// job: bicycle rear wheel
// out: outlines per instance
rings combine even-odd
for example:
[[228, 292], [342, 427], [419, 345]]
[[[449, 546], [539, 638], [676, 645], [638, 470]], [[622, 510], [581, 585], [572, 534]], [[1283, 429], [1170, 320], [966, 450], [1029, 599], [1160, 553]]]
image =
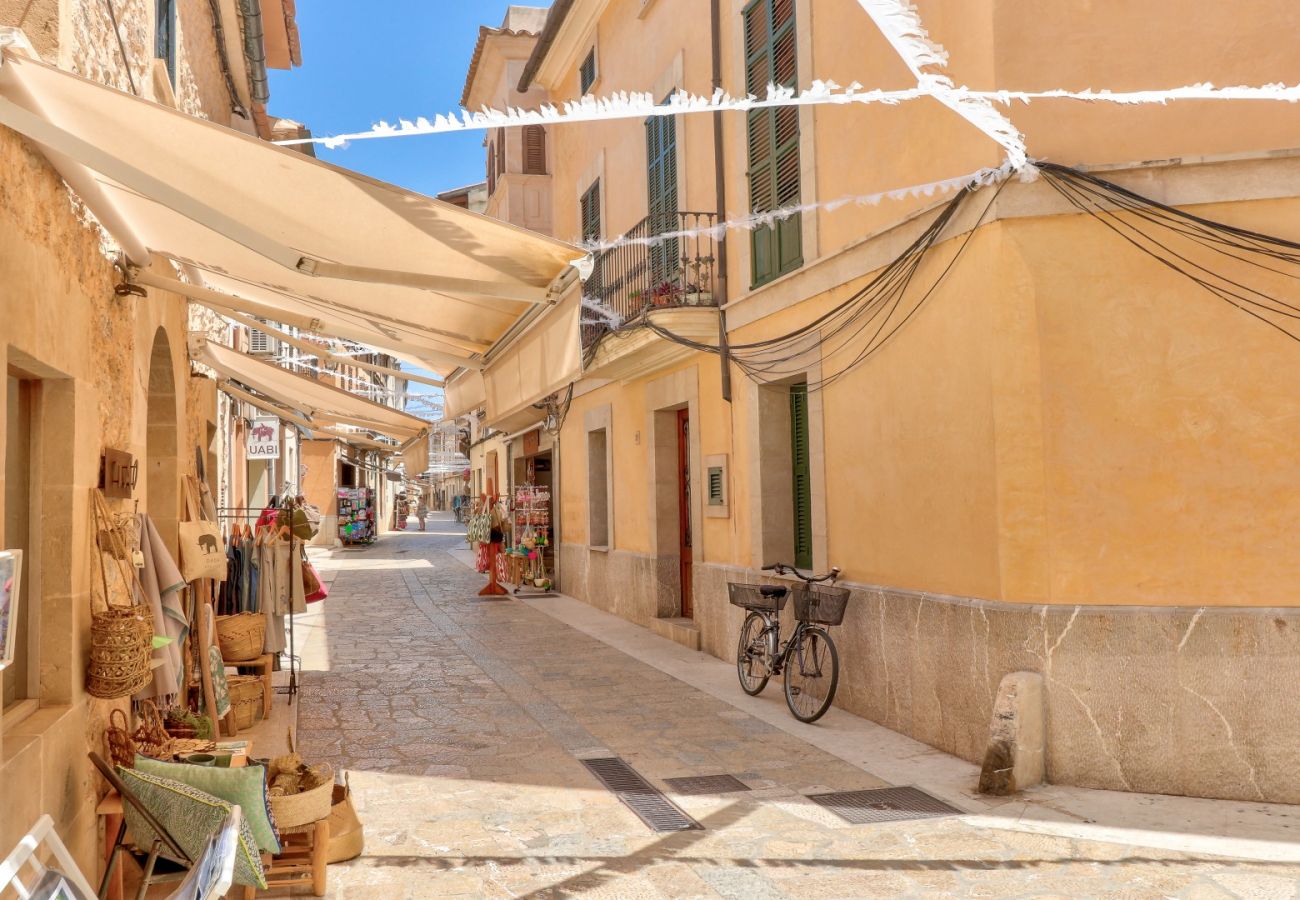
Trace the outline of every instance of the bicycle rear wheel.
[[761, 693], [768, 683], [770, 676], [766, 660], [766, 637], [764, 633], [765, 623], [762, 616], [751, 611], [746, 618], [741, 629], [738, 644], [736, 663], [740, 685], [747, 694], [754, 695]]
[[838, 682], [838, 652], [828, 632], [818, 627], [808, 627], [801, 631], [785, 662], [784, 690], [788, 707], [795, 718], [808, 723], [814, 722], [826, 712], [832, 703]]

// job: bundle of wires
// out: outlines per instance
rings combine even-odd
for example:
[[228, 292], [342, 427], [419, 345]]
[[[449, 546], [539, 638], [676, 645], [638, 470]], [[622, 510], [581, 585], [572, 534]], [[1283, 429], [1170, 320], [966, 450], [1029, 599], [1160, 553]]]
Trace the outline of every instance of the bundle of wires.
[[[821, 363], [821, 376], [808, 382], [808, 391], [825, 388], [873, 356], [915, 316], [960, 259], [1005, 182], [1000, 183], [991, 195], [979, 218], [964, 237], [951, 258], [924, 291], [909, 291], [928, 253], [940, 242], [953, 218], [978, 188], [972, 185], [959, 190], [914, 242], [862, 287], [813, 320], [785, 334], [758, 341], [730, 344], [726, 349], [727, 357], [750, 378], [760, 383], [776, 383], [807, 371], [811, 360]], [[633, 327], [607, 333], [601, 340], [616, 339], [637, 328], [648, 328], [667, 340], [704, 352], [722, 353], [723, 346], [699, 342], [673, 332], [648, 318]]]
[[[1300, 341], [1300, 307], [1281, 298], [1281, 294], [1294, 294], [1300, 271], [1300, 243], [1203, 218], [1148, 198], [1091, 174], [1057, 164], [1039, 163], [1040, 172], [1047, 182], [1074, 207], [1096, 219], [1125, 241], [1224, 302], [1266, 324], [1295, 341]], [[1260, 280], [1273, 283], [1274, 292], [1263, 289]]]
[[[1167, 205], [1080, 170], [1053, 163], [1036, 162], [1041, 175], [1070, 205], [1094, 218], [1136, 248], [1223, 301], [1300, 343], [1300, 307], [1283, 296], [1294, 296], [1300, 274], [1300, 243], [1204, 218]], [[806, 372], [820, 361], [821, 375], [807, 384], [810, 391], [827, 387], [873, 356], [912, 319], [954, 268], [1005, 183], [997, 187], [978, 218], [939, 273], [924, 291], [909, 292], [925, 257], [936, 247], [959, 208], [979, 189], [974, 186], [960, 190], [912, 245], [865, 285], [824, 314], [787, 333], [767, 339], [722, 347], [685, 338], [648, 319], [634, 327], [649, 328], [664, 338], [699, 351], [726, 354], [753, 381], [772, 384]], [[604, 339], [616, 338], [628, 329], [607, 334]], [[1260, 282], [1271, 282], [1272, 291]]]

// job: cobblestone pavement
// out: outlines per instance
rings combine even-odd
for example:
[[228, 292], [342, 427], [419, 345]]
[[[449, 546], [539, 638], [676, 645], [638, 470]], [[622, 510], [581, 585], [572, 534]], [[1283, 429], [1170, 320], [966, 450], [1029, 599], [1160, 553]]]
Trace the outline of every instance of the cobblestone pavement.
[[[305, 651], [298, 736], [303, 755], [348, 768], [367, 839], [363, 857], [329, 868], [329, 896], [341, 898], [515, 897], [687, 898], [1040, 897], [1300, 898], [1300, 866], [1216, 858], [975, 826], [958, 817], [875, 825], [848, 825], [804, 797], [823, 790], [879, 788], [885, 782], [516, 601], [477, 599], [481, 578], [445, 552], [463, 545], [448, 524], [434, 524], [434, 534], [396, 534], [367, 549], [336, 552], [319, 564], [333, 587]], [[670, 795], [704, 830], [655, 835], [589, 775], [579, 758], [619, 755], [662, 789], [665, 777], [732, 773], [752, 788], [749, 792], [699, 797]]]

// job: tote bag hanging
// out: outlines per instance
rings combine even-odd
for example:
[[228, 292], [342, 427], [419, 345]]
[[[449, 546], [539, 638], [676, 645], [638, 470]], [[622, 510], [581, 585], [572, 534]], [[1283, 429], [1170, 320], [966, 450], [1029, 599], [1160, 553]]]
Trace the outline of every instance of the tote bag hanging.
[[224, 582], [227, 572], [227, 559], [216, 523], [204, 518], [194, 487], [187, 476], [182, 482], [185, 497], [186, 519], [179, 524], [180, 569], [187, 583], [206, 578]]

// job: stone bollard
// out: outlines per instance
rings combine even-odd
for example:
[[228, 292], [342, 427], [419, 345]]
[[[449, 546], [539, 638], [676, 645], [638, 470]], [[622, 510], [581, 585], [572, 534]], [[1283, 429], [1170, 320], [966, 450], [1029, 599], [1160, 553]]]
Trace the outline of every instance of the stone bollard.
[[1042, 783], [1045, 778], [1045, 703], [1042, 674], [1033, 672], [1013, 672], [1002, 679], [994, 706], [988, 747], [984, 758], [978, 790], [985, 794], [1008, 795]]

